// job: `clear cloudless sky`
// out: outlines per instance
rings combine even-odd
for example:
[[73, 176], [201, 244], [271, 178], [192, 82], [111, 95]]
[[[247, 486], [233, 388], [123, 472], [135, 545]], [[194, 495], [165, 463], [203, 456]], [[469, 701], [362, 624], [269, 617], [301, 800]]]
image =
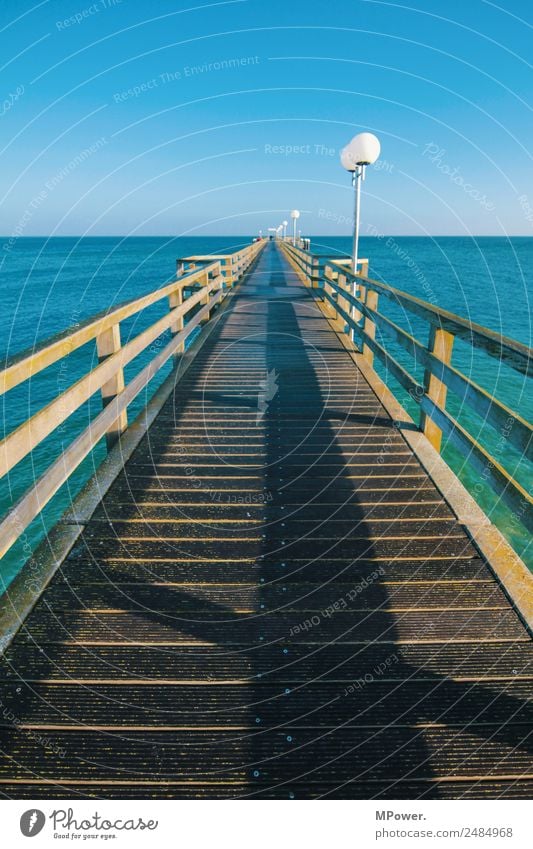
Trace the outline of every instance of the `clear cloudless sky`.
[[530, 0], [404, 0], [329, 0], [325, 2], [231, 0], [227, 2], [112, 0], [2, 0], [0, 7], [0, 233], [4, 235], [96, 235], [247, 234], [280, 222], [294, 206], [302, 210], [302, 232], [312, 234], [349, 234], [353, 195], [348, 174], [339, 165], [339, 151], [355, 133], [368, 129], [380, 138], [383, 150], [378, 165], [368, 169], [365, 185], [363, 233], [422, 235], [430, 234], [533, 235], [532, 90], [533, 5]]

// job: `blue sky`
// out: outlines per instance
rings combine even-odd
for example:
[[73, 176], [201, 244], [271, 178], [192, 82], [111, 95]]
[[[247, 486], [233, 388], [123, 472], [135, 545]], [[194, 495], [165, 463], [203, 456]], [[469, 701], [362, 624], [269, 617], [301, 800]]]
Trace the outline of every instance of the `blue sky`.
[[0, 3], [1, 123], [0, 232], [5, 235], [244, 234], [278, 223], [294, 205], [302, 210], [302, 231], [311, 234], [346, 234], [351, 228], [352, 192], [348, 175], [340, 168], [338, 152], [354, 134], [367, 129], [380, 137], [383, 156], [368, 172], [364, 187], [363, 234], [533, 234], [532, 91], [532, 6], [527, 0], [378, 2], [374, 0], [332, 0], [326, 3], [237, 0], [215, 3], [124, 0], [80, 0], [33, 2], [5, 0]]

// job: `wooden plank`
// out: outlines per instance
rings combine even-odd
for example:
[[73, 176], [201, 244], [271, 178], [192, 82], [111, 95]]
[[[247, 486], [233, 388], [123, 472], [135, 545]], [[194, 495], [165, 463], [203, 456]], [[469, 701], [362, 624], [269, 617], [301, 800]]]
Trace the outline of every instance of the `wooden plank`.
[[[406, 663], [409, 667], [408, 681], [430, 680], [500, 680], [502, 689], [506, 689], [511, 669], [513, 681], [531, 682], [533, 674], [533, 656], [528, 642], [469, 643], [465, 642], [405, 642], [392, 646], [388, 642], [366, 643], [356, 646], [339, 643], [324, 644], [313, 649], [301, 644], [265, 645], [259, 653], [252, 645], [246, 650], [231, 652], [222, 646], [197, 647], [191, 646], [169, 647], [163, 652], [156, 646], [90, 646], [46, 643], [33, 645], [19, 641], [12, 646], [0, 662], [0, 679], [5, 683], [17, 680], [17, 671], [23, 669], [28, 681], [75, 679], [79, 681], [106, 679], [112, 675], [115, 681], [127, 681], [135, 678], [154, 683], [162, 678], [194, 681], [221, 681], [238, 679], [250, 683], [304, 684], [311, 681], [352, 683], [361, 677], [361, 670], [386, 669], [387, 681], [406, 681]], [[392, 651], [399, 652], [404, 663], [387, 663]]]
[[305, 779], [277, 784], [252, 786], [246, 781], [241, 783], [234, 781], [223, 784], [212, 782], [185, 782], [155, 779], [148, 781], [72, 781], [59, 784], [52, 780], [27, 779], [16, 782], [0, 779], [0, 797], [10, 799], [137, 799], [142, 792], [142, 799], [165, 799], [174, 800], [191, 798], [191, 792], [196, 799], [251, 799], [272, 800], [277, 799], [292, 800], [296, 799], [391, 800], [501, 799], [530, 800], [533, 794], [533, 780], [523, 779], [498, 779], [477, 777], [477, 779], [433, 780], [345, 781], [340, 786], [334, 782], [306, 784]]
[[57, 613], [61, 610], [106, 611], [145, 609], [163, 611], [201, 613], [211, 605], [232, 610], [236, 613], [259, 613], [264, 610], [264, 616], [277, 611], [311, 613], [334, 615], [341, 611], [381, 610], [396, 613], [416, 610], [420, 612], [450, 610], [500, 610], [508, 608], [508, 602], [498, 585], [489, 581], [478, 581], [470, 585], [463, 582], [446, 581], [432, 582], [420, 580], [407, 583], [385, 581], [378, 571], [378, 578], [368, 587], [358, 588], [339, 579], [318, 586], [298, 580], [296, 576], [272, 587], [261, 588], [254, 585], [236, 586], [223, 580], [211, 586], [165, 581], [129, 582], [126, 573], [112, 586], [105, 582], [96, 583], [58, 582], [48, 591], [47, 602]]
[[202, 584], [229, 582], [239, 585], [254, 583], [258, 585], [291, 579], [322, 584], [338, 580], [351, 581], [356, 586], [381, 569], [384, 579], [392, 581], [421, 580], [444, 580], [465, 581], [486, 579], [489, 573], [483, 562], [469, 553], [458, 556], [418, 556], [408, 553], [395, 557], [355, 558], [351, 557], [337, 558], [328, 557], [306, 558], [293, 557], [270, 559], [194, 559], [185, 553], [174, 552], [174, 556], [153, 562], [150, 558], [131, 558], [118, 547], [113, 553], [101, 554], [94, 552], [89, 553], [83, 545], [78, 545], [73, 551], [67, 568], [72, 569], [72, 579], [90, 582], [95, 580], [95, 573], [102, 580], [118, 583], [122, 580], [144, 583], [156, 577], [158, 580]]
[[[165, 680], [151, 681], [82, 679], [85, 686], [91, 687], [91, 699], [80, 700], [80, 682], [66, 678], [61, 681], [30, 681], [25, 684], [3, 684], [3, 708], [9, 712], [24, 709], [24, 723], [18, 727], [44, 731], [78, 730], [81, 724], [86, 732], [146, 731], [214, 731], [229, 728], [246, 733], [249, 727], [251, 710], [259, 717], [262, 729], [285, 727], [288, 733], [297, 734], [301, 726], [327, 730], [343, 726], [347, 729], [375, 729], [378, 733], [385, 726], [469, 727], [472, 731], [483, 731], [486, 724], [496, 731], [503, 726], [528, 725], [532, 717], [531, 679], [518, 681], [433, 679], [409, 681], [388, 680], [383, 676], [366, 684], [364, 678], [372, 676], [372, 668], [362, 667], [354, 680], [322, 682], [308, 681], [297, 684], [290, 675], [287, 680], [293, 687], [290, 699], [285, 698], [285, 681], [271, 683], [246, 680], [181, 681]], [[408, 676], [410, 671], [400, 660], [396, 661]], [[0, 716], [0, 729], [10, 726]], [[113, 702], [113, 716], [109, 714], [109, 703]]]
[[[486, 610], [428, 611], [406, 611], [395, 614], [377, 610], [371, 615], [365, 611], [354, 611], [321, 618], [317, 624], [313, 623], [311, 614], [296, 615], [288, 612], [271, 613], [265, 618], [219, 608], [214, 611], [209, 607], [198, 616], [180, 616], [164, 611], [134, 611], [86, 612], [82, 615], [77, 611], [47, 610], [42, 604], [37, 606], [21, 632], [19, 639], [36, 643], [57, 642], [93, 644], [197, 645], [244, 646], [283, 641], [319, 645], [330, 642], [354, 644], [371, 641], [384, 641], [394, 645], [397, 641], [455, 641], [503, 640], [528, 641], [528, 636], [516, 614], [509, 610], [494, 610], [489, 617]], [[307, 620], [312, 622], [311, 627], [303, 627]]]
[[[125, 735], [120, 731], [103, 734], [92, 731], [53, 731], [47, 735], [50, 742], [37, 753], [29, 735], [22, 730], [10, 733], [9, 756], [0, 765], [2, 778], [32, 780], [36, 773], [42, 778], [64, 781], [84, 779], [147, 780], [214, 780], [223, 783], [233, 780], [262, 784], [305, 779], [309, 784], [377, 779], [384, 780], [411, 778], [439, 780], [484, 777], [505, 779], [533, 777], [526, 729], [520, 725], [499, 726], [494, 722], [480, 739], [478, 729], [395, 727], [376, 729], [340, 728], [325, 734], [313, 729], [299, 729], [288, 736], [285, 729], [274, 731], [258, 729], [254, 734], [236, 736], [232, 731], [196, 732], [192, 731], [172, 732], [143, 730]], [[0, 735], [2, 749], [6, 748], [6, 732]]]

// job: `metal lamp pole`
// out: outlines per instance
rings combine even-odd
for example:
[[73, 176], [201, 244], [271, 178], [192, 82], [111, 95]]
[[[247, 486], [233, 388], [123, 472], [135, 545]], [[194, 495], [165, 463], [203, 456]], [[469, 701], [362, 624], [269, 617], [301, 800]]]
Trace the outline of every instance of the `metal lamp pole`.
[[[364, 179], [366, 166], [375, 162], [380, 154], [380, 142], [372, 133], [362, 133], [355, 136], [347, 146], [341, 151], [341, 165], [352, 174], [352, 183], [355, 193], [354, 223], [352, 257], [352, 270], [354, 275], [353, 286], [353, 297], [357, 297], [357, 283], [356, 278], [358, 266], [358, 246], [359, 236], [361, 183]], [[356, 308], [352, 304], [351, 314], [355, 321]], [[352, 330], [352, 341], [356, 332]]]
[[365, 177], [365, 165], [358, 165], [352, 173], [352, 181], [355, 191], [354, 225], [353, 238], [352, 261], [352, 269], [354, 274], [357, 274], [358, 260], [358, 250], [360, 218], [360, 207], [361, 183]]

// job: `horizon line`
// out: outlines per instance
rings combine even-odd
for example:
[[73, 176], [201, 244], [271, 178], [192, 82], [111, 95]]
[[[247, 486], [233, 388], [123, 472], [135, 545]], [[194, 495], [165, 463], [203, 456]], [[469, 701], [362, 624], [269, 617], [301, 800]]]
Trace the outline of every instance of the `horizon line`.
[[[74, 239], [119, 238], [123, 239], [130, 238], [155, 238], [168, 239], [187, 238], [191, 239], [198, 238], [254, 238], [258, 235], [252, 233], [228, 234], [215, 234], [197, 235], [174, 234], [130, 235], [117, 233], [113, 234], [84, 235], [80, 234], [59, 234], [55, 235], [43, 234], [12, 236], [14, 235], [0, 234], [0, 240], [47, 239], [65, 238]], [[389, 233], [384, 233], [379, 235], [361, 234], [359, 239], [374, 239], [378, 241], [384, 238], [422, 238], [426, 239], [445, 238], [462, 238], [466, 239], [495, 238], [507, 239], [512, 238], [533, 238], [533, 234], [450, 234], [434, 234], [424, 235]], [[337, 234], [311, 233], [301, 238], [353, 238], [353, 233]], [[268, 241], [268, 237], [263, 237]]]

